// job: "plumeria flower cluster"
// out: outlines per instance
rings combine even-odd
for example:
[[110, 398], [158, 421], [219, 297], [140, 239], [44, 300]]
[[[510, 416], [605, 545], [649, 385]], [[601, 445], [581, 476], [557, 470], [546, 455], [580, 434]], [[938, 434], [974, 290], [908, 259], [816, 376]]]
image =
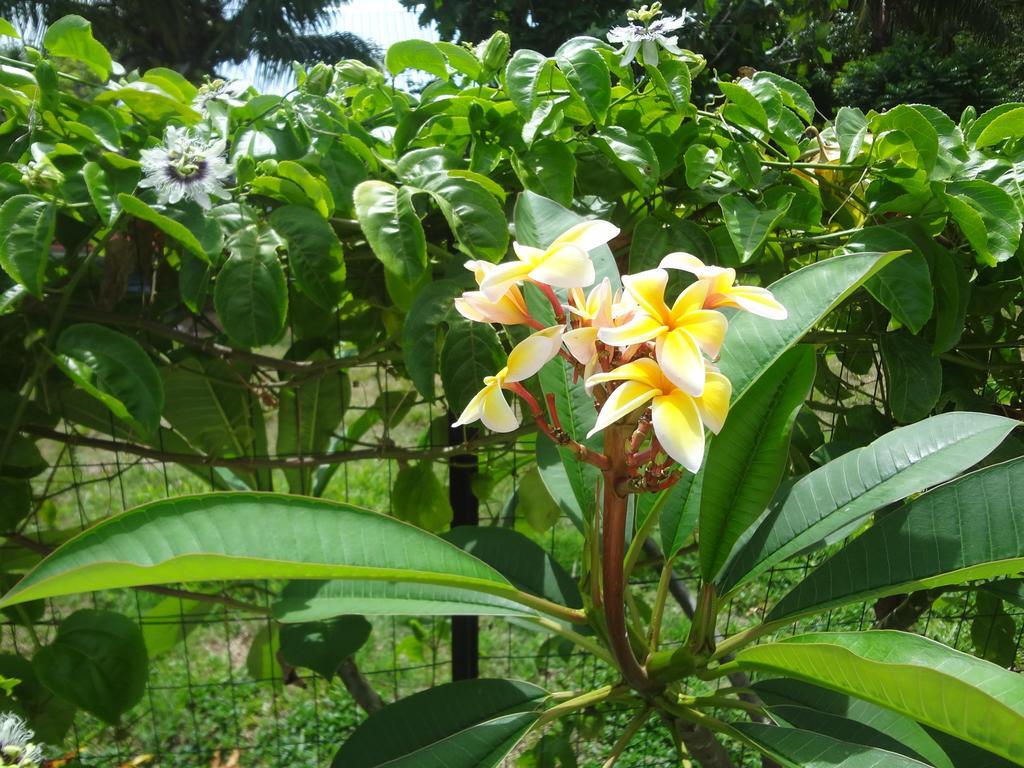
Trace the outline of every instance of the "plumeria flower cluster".
[[24, 721], [15, 714], [2, 714], [0, 718], [0, 766], [7, 766], [21, 768], [39, 768], [43, 761], [42, 750], [40, 746], [32, 742], [35, 733], [26, 726]]
[[[543, 250], [514, 243], [515, 261], [497, 265], [480, 261], [466, 262], [479, 287], [455, 300], [456, 309], [470, 321], [532, 327], [535, 331], [513, 347], [504, 368], [483, 380], [484, 386], [460, 414], [455, 427], [479, 421], [496, 432], [512, 432], [521, 425], [504, 392], [520, 397], [542, 430], [560, 444], [572, 447], [580, 458], [607, 469], [609, 459], [574, 441], [562, 428], [552, 398], [548, 398], [547, 413], [522, 383], [559, 355], [581, 376], [598, 409], [597, 421], [587, 437], [617, 424], [628, 428], [627, 462], [635, 490], [655, 490], [677, 480], [676, 463], [692, 473], [699, 469], [704, 453], [706, 428], [716, 434], [725, 422], [731, 394], [730, 382], [714, 365], [729, 325], [722, 308], [747, 311], [769, 319], [785, 319], [787, 310], [764, 287], [736, 285], [736, 270], [707, 265], [687, 252], [666, 255], [657, 268], [622, 277], [623, 289], [616, 290], [607, 276], [595, 285], [596, 269], [589, 253], [618, 236], [618, 228], [607, 222], [593, 219], [572, 227]], [[531, 314], [524, 291], [538, 290], [552, 306], [557, 324], [546, 326]], [[665, 297], [671, 270], [687, 272], [694, 280], [673, 299]]]
[[608, 41], [622, 46], [618, 52], [621, 56], [620, 66], [628, 66], [640, 52], [642, 63], [649, 66], [657, 66], [659, 59], [658, 46], [675, 55], [682, 55], [683, 51], [677, 46], [677, 35], [672, 34], [692, 21], [694, 16], [684, 10], [680, 16], [668, 16], [658, 18], [662, 14], [660, 1], [649, 6], [644, 5], [638, 10], [627, 11], [627, 18], [630, 23], [625, 26], [614, 27], [607, 34]]
[[164, 146], [142, 150], [140, 154], [144, 178], [139, 182], [139, 187], [150, 187], [155, 190], [161, 204], [175, 204], [182, 200], [193, 200], [206, 210], [212, 206], [211, 198], [229, 199], [230, 195], [224, 185], [232, 175], [232, 168], [225, 158], [226, 144], [223, 140], [206, 140], [183, 128], [171, 126], [166, 130]]

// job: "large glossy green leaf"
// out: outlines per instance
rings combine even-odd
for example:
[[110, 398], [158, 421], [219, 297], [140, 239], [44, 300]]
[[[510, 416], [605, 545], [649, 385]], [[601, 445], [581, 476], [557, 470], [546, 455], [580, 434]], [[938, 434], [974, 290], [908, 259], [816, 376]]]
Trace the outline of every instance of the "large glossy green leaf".
[[595, 121], [602, 122], [611, 102], [611, 86], [608, 66], [603, 57], [594, 48], [581, 46], [563, 46], [556, 54], [557, 65], [565, 75], [571, 89], [575, 91], [583, 100]]
[[491, 566], [518, 588], [570, 608], [583, 608], [583, 603], [577, 583], [554, 558], [535, 542], [524, 535], [510, 528], [466, 526], [459, 526], [446, 533], [442, 537]]
[[445, 541], [395, 519], [347, 505], [293, 496], [251, 493], [220, 493], [168, 499], [146, 504], [97, 524], [51, 554], [0, 600], [0, 607], [42, 597], [129, 586], [187, 581], [217, 581], [249, 578], [366, 579], [460, 587], [513, 598], [518, 594], [514, 587], [491, 567]]
[[937, 416], [888, 433], [867, 446], [854, 450], [800, 478], [775, 500], [767, 514], [752, 534], [737, 547], [719, 583], [722, 590], [731, 590], [787, 558], [832, 541], [834, 536], [879, 508], [953, 478], [985, 457], [1018, 425], [1017, 421], [989, 414], [954, 412]]
[[485, 324], [465, 322], [454, 323], [445, 338], [440, 357], [439, 371], [446, 398], [452, 411], [457, 414], [463, 410], [472, 398], [483, 386], [483, 378], [497, 373], [505, 364], [505, 353], [493, 328]]
[[269, 237], [267, 232], [260, 233], [250, 227], [235, 232], [230, 241], [231, 255], [217, 275], [214, 296], [214, 306], [227, 334], [236, 344], [246, 347], [260, 346], [276, 341], [283, 331], [287, 315], [288, 293], [284, 272], [276, 252], [276, 238]]
[[596, 132], [590, 139], [594, 144], [642, 194], [651, 194], [660, 177], [660, 165], [657, 154], [643, 135], [628, 131], [620, 126], [608, 126]]
[[356, 213], [363, 231], [374, 253], [386, 269], [407, 285], [412, 285], [420, 278], [427, 266], [425, 234], [409, 193], [405, 188], [400, 189], [382, 181], [371, 180], [359, 184], [355, 189], [353, 195]]
[[56, 346], [56, 360], [60, 368], [81, 388], [100, 401], [118, 418], [127, 420], [148, 435], [156, 432], [164, 405], [163, 383], [151, 359], [137, 342], [119, 332], [98, 324], [84, 323], [70, 326], [61, 333]]
[[1024, 677], [920, 636], [894, 631], [867, 631], [846, 633], [813, 633], [744, 649], [736, 656], [740, 668], [780, 673], [873, 702], [1018, 763], [1024, 762]]
[[[578, 462], [572, 462], [570, 456], [563, 461], [562, 450], [547, 435], [539, 434], [536, 440], [536, 458], [539, 475], [550, 496], [558, 506], [562, 514], [569, 518], [580, 532], [584, 527], [584, 520], [592, 518], [596, 501], [595, 494], [598, 480], [596, 469]], [[590, 486], [586, 485], [590, 480], [594, 481]]]
[[486, 615], [536, 617], [536, 612], [522, 605], [498, 596], [456, 587], [390, 581], [336, 580], [296, 580], [288, 583], [272, 607], [275, 618], [283, 622], [303, 622], [318, 621], [345, 614], [423, 616]]
[[433, 281], [417, 294], [408, 312], [402, 331], [402, 350], [404, 362], [410, 378], [418, 391], [426, 398], [433, 399], [435, 395], [435, 379], [437, 368], [438, 346], [438, 329], [445, 321], [458, 317], [452, 301], [469, 287], [464, 281], [455, 279]]
[[768, 614], [769, 622], [873, 596], [879, 596], [1019, 573], [1024, 567], [1024, 457], [973, 472], [921, 496], [904, 507], [889, 513], [815, 570], [783, 598]]
[[287, 663], [311, 669], [330, 681], [343, 660], [357, 652], [369, 638], [373, 626], [360, 615], [343, 615], [328, 621], [290, 624], [279, 629], [281, 658]]
[[418, 69], [435, 75], [443, 80], [448, 80], [448, 73], [445, 56], [441, 52], [432, 42], [420, 39], [410, 39], [397, 42], [388, 48], [385, 59], [385, 64], [389, 72], [393, 75], [397, 75], [408, 69]]
[[1013, 257], [1020, 242], [1022, 222], [1022, 214], [1011, 196], [997, 185], [981, 179], [951, 183], [946, 187], [945, 198], [951, 214], [976, 252], [979, 261], [993, 266]]
[[134, 217], [152, 224], [170, 237], [177, 241], [192, 254], [203, 261], [209, 263], [211, 259], [198, 238], [188, 227], [150, 206], [141, 200], [128, 194], [120, 193], [117, 197], [117, 201], [124, 212]]
[[757, 745], [760, 749], [787, 768], [832, 768], [838, 765], [848, 768], [927, 768], [927, 764], [895, 752], [842, 740], [810, 730], [779, 727], [753, 722], [733, 723], [734, 728]]
[[541, 72], [550, 60], [538, 52], [526, 49], [518, 49], [511, 57], [505, 71], [506, 89], [510, 99], [515, 106], [524, 116], [528, 116], [533, 110], [538, 82]]
[[900, 753], [915, 759], [923, 760], [937, 768], [955, 768], [942, 749], [921, 725], [909, 717], [861, 699], [794, 679], [775, 678], [756, 682], [752, 687], [774, 719], [791, 726], [827, 735], [842, 736], [843, 740]]
[[704, 472], [700, 471], [696, 475], [686, 474], [669, 489], [663, 493], [667, 494], [660, 513], [659, 527], [662, 549], [667, 558], [674, 557], [686, 543], [696, 527], [699, 518]]
[[14, 280], [37, 296], [41, 295], [56, 224], [56, 205], [35, 196], [26, 194], [9, 197], [0, 208], [0, 266]]
[[702, 577], [711, 582], [725, 562], [734, 544], [744, 532], [762, 513], [774, 494], [788, 463], [790, 438], [795, 417], [810, 393], [816, 369], [815, 349], [808, 345], [800, 345], [787, 351], [751, 386], [746, 395], [731, 411], [720, 433], [711, 441], [701, 494], [699, 526], [699, 552]]
[[134, 621], [114, 611], [79, 610], [62, 620], [52, 643], [40, 649], [33, 658], [33, 667], [41, 682], [54, 693], [111, 724], [117, 723], [123, 714], [142, 699], [148, 674], [148, 659], [141, 631]]
[[497, 262], [505, 255], [509, 240], [508, 223], [504, 211], [495, 196], [482, 184], [475, 180], [444, 171], [417, 180], [418, 186], [431, 195], [445, 217], [463, 250], [471, 256]]
[[382, 765], [391, 768], [495, 768], [536, 721], [547, 691], [526, 682], [491, 679], [459, 681], [431, 688], [391, 704], [370, 717], [356, 729], [336, 754], [331, 765], [335, 768], [375, 768]]
[[331, 311], [340, 302], [344, 288], [346, 271], [341, 244], [333, 230], [324, 218], [310, 208], [296, 205], [286, 205], [273, 211], [269, 217], [270, 225], [288, 242], [288, 260], [292, 275], [298, 288], [320, 307]]
[[747, 390], [782, 353], [794, 344], [820, 320], [854, 291], [869, 277], [899, 255], [895, 253], [863, 253], [838, 256], [812, 264], [786, 276], [770, 286], [775, 297], [787, 308], [788, 318], [781, 321], [768, 320], [748, 313], [734, 315], [731, 319], [719, 363], [721, 371], [730, 379], [733, 389], [733, 402], [738, 401]]

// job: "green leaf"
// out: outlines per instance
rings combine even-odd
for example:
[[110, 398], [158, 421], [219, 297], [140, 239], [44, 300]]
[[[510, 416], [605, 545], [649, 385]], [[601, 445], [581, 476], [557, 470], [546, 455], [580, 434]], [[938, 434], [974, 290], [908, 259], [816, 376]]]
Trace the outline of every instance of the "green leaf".
[[291, 273], [298, 287], [316, 304], [324, 309], [332, 310], [340, 303], [344, 290], [346, 270], [341, 244], [334, 231], [324, 218], [309, 208], [293, 205], [285, 205], [273, 211], [269, 217], [270, 224], [288, 243], [288, 261]]
[[795, 196], [791, 193], [781, 195], [773, 208], [760, 209], [744, 197], [737, 194], [726, 195], [719, 200], [727, 230], [732, 241], [740, 255], [742, 263], [749, 261], [764, 244], [770, 234], [786, 214]]
[[496, 571], [456, 547], [410, 525], [385, 516], [346, 505], [297, 496], [245, 493], [217, 493], [162, 500], [143, 505], [97, 524], [51, 554], [0, 600], [0, 607], [43, 597], [130, 586], [179, 582], [283, 578], [381, 580], [458, 587], [514, 598], [518, 592]]
[[684, 157], [686, 183], [688, 187], [695, 189], [703, 183], [717, 167], [721, 159], [721, 152], [716, 148], [710, 148], [702, 144], [694, 144], [687, 148]]
[[214, 306], [225, 331], [234, 343], [246, 347], [254, 347], [272, 343], [278, 339], [284, 330], [288, 304], [288, 292], [285, 276], [277, 254], [277, 239], [268, 232], [258, 232], [253, 226], [235, 232], [229, 242], [230, 256], [217, 275], [214, 294]]
[[288, 583], [272, 607], [274, 617], [281, 622], [312, 622], [348, 614], [379, 615], [430, 616], [480, 615], [534, 617], [536, 612], [522, 605], [501, 597], [467, 589], [439, 585], [389, 581], [321, 580], [296, 580]]
[[732, 382], [734, 403], [738, 401], [752, 384], [790, 347], [873, 274], [897, 257], [900, 253], [866, 253], [842, 255], [812, 264], [786, 276], [769, 287], [775, 297], [787, 308], [788, 317], [781, 321], [767, 320], [745, 312], [731, 318], [718, 367]]
[[12, 37], [20, 40], [21, 36], [17, 31], [17, 30], [10, 22], [5, 19], [0, 19], [0, 36]]
[[996, 580], [982, 586], [981, 588], [992, 593], [1001, 599], [1017, 607], [1024, 608], [1024, 578], [1018, 578], [1014, 579], [1002, 579]]
[[109, 76], [113, 65], [110, 54], [104, 46], [94, 39], [90, 22], [78, 15], [66, 15], [49, 26], [43, 37], [43, 44], [50, 54], [76, 60], [85, 64], [104, 82]]
[[24, 480], [16, 480], [4, 478], [0, 478], [0, 531], [12, 531], [17, 529], [19, 523], [27, 517], [32, 507], [32, 489], [30, 483]]
[[1023, 218], [1020, 210], [1010, 195], [994, 184], [980, 179], [950, 183], [946, 186], [945, 197], [950, 212], [982, 263], [993, 266], [1013, 257], [1019, 245]]
[[932, 349], [933, 354], [940, 354], [955, 347], [964, 332], [966, 315], [970, 291], [969, 274], [965, 263], [944, 248], [935, 249], [933, 266], [935, 319], [934, 338]]
[[117, 724], [123, 714], [142, 699], [148, 675], [148, 660], [142, 633], [134, 621], [119, 613], [96, 610], [79, 610], [64, 619], [58, 627], [56, 636], [51, 644], [40, 649], [33, 658], [33, 667], [41, 682], [54, 693], [110, 724]]
[[739, 84], [725, 81], [718, 81], [717, 85], [730, 102], [738, 108], [739, 112], [729, 111], [730, 116], [739, 121], [765, 131], [769, 130], [769, 119], [765, 108], [753, 93]]
[[631, 132], [619, 126], [607, 126], [594, 133], [590, 140], [643, 195], [652, 194], [660, 176], [660, 166], [657, 154], [646, 139], [640, 134]]
[[868, 125], [866, 117], [860, 109], [848, 107], [842, 107], [837, 112], [834, 124], [837, 137], [840, 147], [840, 162], [848, 164], [854, 163], [859, 155], [868, 132]]
[[402, 331], [402, 349], [404, 362], [410, 378], [417, 390], [427, 399], [433, 399], [435, 394], [435, 376], [437, 369], [437, 333], [441, 324], [455, 317], [456, 311], [453, 305], [454, 298], [460, 295], [467, 286], [462, 280], [449, 279], [432, 282], [417, 294], [407, 315]]
[[868, 598], [1015, 574], [1024, 565], [1024, 535], [1021, 523], [1024, 495], [1024, 459], [1017, 459], [971, 473], [937, 488], [877, 520], [874, 525], [818, 567], [778, 602], [768, 615], [769, 621]]
[[1013, 618], [1006, 611], [1000, 598], [987, 591], [978, 591], [976, 595], [975, 608], [977, 612], [970, 625], [970, 636], [977, 656], [1005, 668], [1009, 668], [1014, 665], [1017, 653], [1016, 624]]
[[140, 177], [139, 169], [117, 170], [106, 170], [98, 162], [90, 161], [83, 166], [83, 175], [89, 195], [104, 225], [112, 226], [121, 209], [117, 198], [118, 194], [127, 194], [134, 190]]
[[520, 113], [527, 117], [532, 113], [535, 103], [538, 82], [541, 72], [550, 60], [541, 54], [528, 49], [518, 49], [511, 57], [505, 71], [505, 83], [509, 98]]
[[509, 240], [508, 223], [502, 207], [492, 194], [481, 184], [471, 179], [456, 175], [452, 172], [441, 172], [419, 179], [418, 186], [431, 195], [445, 217], [463, 250], [472, 256], [495, 262], [500, 261], [506, 252]]
[[[304, 379], [300, 384], [281, 390], [279, 397], [277, 443], [277, 456], [307, 456], [326, 453], [331, 438], [340, 427], [350, 396], [349, 383], [343, 373], [336, 371], [328, 371], [319, 376]], [[308, 494], [311, 489], [313, 474], [312, 468], [301, 468], [284, 470], [290, 492]]]
[[281, 680], [284, 676], [280, 658], [280, 630], [277, 625], [268, 622], [259, 627], [252, 639], [245, 661], [246, 670], [250, 678], [256, 681], [268, 681]]
[[356, 186], [353, 195], [356, 213], [363, 231], [374, 253], [387, 270], [407, 285], [414, 285], [426, 269], [427, 263], [425, 234], [412, 202], [411, 196], [405, 188], [400, 189], [382, 181], [370, 180]]
[[10, 196], [0, 207], [0, 267], [17, 283], [24, 286], [37, 297], [42, 295], [46, 269], [56, 226], [56, 205], [31, 194]]
[[529, 683], [492, 679], [477, 679], [454, 682], [431, 688], [398, 701], [373, 714], [357, 728], [337, 752], [331, 765], [337, 768], [373, 768], [386, 765], [391, 768], [495, 768], [536, 721], [547, 692]]
[[152, 224], [170, 237], [178, 242], [191, 253], [202, 261], [211, 263], [210, 257], [196, 236], [186, 226], [159, 212], [141, 200], [128, 194], [120, 193], [117, 197], [118, 202], [125, 213]]
[[900, 753], [908, 757], [922, 760], [939, 768], [955, 768], [942, 749], [922, 726], [910, 718], [867, 701], [794, 679], [776, 678], [756, 682], [752, 687], [761, 701], [765, 703], [773, 719], [791, 726], [827, 735], [840, 734], [848, 741]]
[[433, 464], [429, 459], [404, 466], [398, 472], [391, 492], [392, 510], [395, 517], [432, 532], [438, 532], [448, 527], [451, 522], [453, 514], [447, 490], [434, 473]]
[[[101, 106], [112, 105], [121, 101], [141, 118], [159, 123], [172, 119], [180, 120], [187, 125], [193, 125], [203, 117], [188, 105], [153, 83], [135, 81], [120, 87], [112, 87], [95, 97], [95, 104]], [[238, 151], [242, 150], [245, 141], [238, 140], [235, 145]]]
[[931, 318], [933, 307], [933, 295], [932, 278], [927, 260], [911, 239], [888, 227], [870, 227], [852, 236], [845, 249], [850, 252], [908, 250], [905, 254], [888, 265], [866, 282], [865, 287], [893, 316], [913, 334], [917, 334]]
[[556, 52], [556, 61], [560, 70], [564, 73], [571, 89], [581, 97], [594, 120], [599, 123], [603, 122], [611, 101], [611, 85], [608, 66], [603, 57], [593, 48], [576, 46]]
[[879, 346], [886, 377], [887, 396], [893, 417], [900, 423], [910, 423], [926, 417], [938, 403], [942, 385], [942, 368], [939, 359], [932, 354], [931, 347], [925, 340], [911, 336], [905, 332], [892, 332], [882, 335]]
[[760, 723], [743, 722], [731, 724], [735, 729], [757, 745], [759, 749], [784, 765], [796, 768], [831, 768], [838, 765], [848, 768], [876, 768], [880, 766], [895, 768], [927, 768], [928, 764], [891, 751], [845, 741], [812, 731], [795, 728], [778, 727]]
[[545, 138], [534, 142], [524, 153], [513, 156], [513, 167], [523, 184], [524, 188], [545, 196], [565, 206], [571, 205], [573, 199], [576, 158], [572, 151], [564, 142], [551, 138]]
[[162, 655], [184, 641], [194, 630], [200, 626], [216, 606], [213, 602], [169, 595], [142, 613], [140, 620], [143, 638], [149, 661]]
[[853, 450], [800, 478], [775, 500], [756, 530], [738, 546], [718, 585], [724, 590], [732, 590], [785, 559], [835, 541], [838, 534], [876, 510], [951, 479], [980, 461], [997, 447], [1019, 422], [992, 414], [953, 412], [936, 416], [885, 434], [867, 446]]
[[699, 532], [701, 574], [705, 581], [712, 581], [725, 562], [734, 544], [763, 511], [774, 494], [788, 463], [790, 438], [796, 415], [810, 393], [816, 369], [816, 356], [813, 346], [801, 345], [787, 351], [750, 387], [745, 396], [730, 412], [720, 433], [711, 441], [701, 494]]
[[645, 70], [657, 89], [665, 93], [676, 111], [685, 111], [689, 104], [692, 90], [692, 83], [691, 72], [685, 62], [673, 60], [660, 61], [657, 67], [645, 66]]
[[1017, 106], [999, 114], [986, 123], [974, 139], [975, 148], [980, 149], [997, 144], [1005, 140], [1021, 138], [1024, 134], [1024, 106]]
[[583, 608], [583, 602], [576, 582], [555, 559], [534, 541], [513, 529], [487, 526], [459, 526], [446, 533], [442, 537], [491, 566], [518, 588], [569, 608]]
[[434, 44], [437, 49], [443, 53], [450, 67], [454, 70], [468, 76], [472, 80], [479, 81], [482, 71], [480, 60], [468, 49], [460, 45], [445, 41], [441, 41]]
[[796, 112], [808, 125], [813, 122], [816, 109], [813, 100], [805, 88], [799, 84], [782, 76], [766, 71], [757, 71], [752, 80], [757, 83], [763, 80], [770, 82], [778, 89], [784, 105]]
[[895, 631], [868, 631], [864, 632], [807, 634], [777, 642], [746, 648], [736, 656], [740, 668], [784, 674], [873, 702], [1018, 763], [1024, 759], [1024, 677], [922, 637]]
[[560, 505], [554, 500], [541, 477], [539, 468], [535, 464], [524, 475], [520, 476], [515, 493], [515, 517], [526, 522], [536, 533], [543, 534], [552, 528], [561, 516], [562, 512]]
[[579, 531], [584, 529], [584, 520], [592, 518], [596, 501], [593, 493], [586, 489], [595, 487], [598, 481], [596, 468], [580, 463], [543, 434], [538, 434], [536, 441], [536, 458], [539, 475], [550, 496], [558, 506], [562, 514], [569, 518]]
[[494, 329], [488, 324], [459, 322], [453, 324], [445, 338], [441, 352], [439, 370], [446, 398], [452, 413], [461, 413], [471, 399], [483, 386], [483, 378], [497, 373], [505, 364], [506, 357]]
[[129, 421], [147, 435], [152, 435], [158, 427], [165, 400], [163, 384], [155, 366], [147, 354], [133, 339], [104, 326], [88, 323], [71, 325], [61, 333], [56, 346], [56, 362], [75, 384], [100, 401], [117, 417]]
[[397, 75], [408, 69], [418, 69], [434, 75], [443, 80], [448, 80], [447, 60], [442, 52], [431, 42], [419, 39], [411, 39], [395, 43], [388, 48], [385, 57], [385, 66], [392, 75]]
[[918, 162], [914, 165], [930, 175], [935, 167], [938, 154], [938, 135], [934, 127], [919, 111], [908, 105], [900, 105], [876, 117], [871, 123], [871, 127], [877, 141], [881, 139], [881, 134], [892, 131], [897, 131], [907, 137], [916, 152]]
[[666, 557], [674, 557], [687, 542], [697, 524], [700, 512], [702, 489], [705, 473], [701, 471], [695, 475], [685, 474], [669, 489], [663, 493], [667, 494], [661, 511], [659, 526], [662, 548]]
[[311, 669], [329, 681], [333, 678], [339, 666], [344, 659], [356, 653], [368, 640], [372, 630], [371, 624], [360, 615], [347, 615], [323, 622], [290, 624], [280, 628], [280, 649], [283, 660], [292, 665]]

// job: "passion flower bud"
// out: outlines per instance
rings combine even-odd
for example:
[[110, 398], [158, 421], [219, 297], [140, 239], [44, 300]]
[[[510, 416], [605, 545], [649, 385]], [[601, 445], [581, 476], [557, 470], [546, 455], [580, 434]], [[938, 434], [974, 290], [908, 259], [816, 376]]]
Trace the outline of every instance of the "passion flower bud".
[[376, 69], [356, 60], [348, 59], [337, 63], [334, 68], [340, 80], [349, 84], [362, 85], [372, 85], [383, 81], [383, 75]]
[[508, 59], [511, 45], [509, 35], [502, 31], [497, 31], [487, 40], [481, 43], [477, 48], [477, 54], [487, 74], [493, 74], [503, 69]]
[[334, 77], [334, 68], [323, 63], [319, 62], [311, 69], [301, 87], [304, 92], [315, 95], [323, 96], [329, 91]]

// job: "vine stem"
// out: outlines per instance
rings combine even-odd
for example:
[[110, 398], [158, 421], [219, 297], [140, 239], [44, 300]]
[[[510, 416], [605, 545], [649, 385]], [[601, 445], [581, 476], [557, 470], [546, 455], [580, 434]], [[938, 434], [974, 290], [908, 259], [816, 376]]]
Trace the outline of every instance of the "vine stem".
[[651, 681], [637, 659], [629, 640], [625, 614], [624, 544], [628, 497], [626, 490], [629, 474], [626, 462], [626, 444], [628, 436], [620, 425], [605, 429], [604, 453], [611, 465], [604, 473], [602, 528], [603, 548], [602, 559], [603, 601], [609, 644], [625, 680], [630, 686], [639, 691], [649, 690], [652, 686]]
[[610, 754], [604, 763], [602, 768], [612, 768], [636, 734], [646, 721], [653, 711], [650, 707], [646, 707], [631, 719], [622, 733], [613, 746]]

